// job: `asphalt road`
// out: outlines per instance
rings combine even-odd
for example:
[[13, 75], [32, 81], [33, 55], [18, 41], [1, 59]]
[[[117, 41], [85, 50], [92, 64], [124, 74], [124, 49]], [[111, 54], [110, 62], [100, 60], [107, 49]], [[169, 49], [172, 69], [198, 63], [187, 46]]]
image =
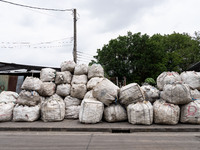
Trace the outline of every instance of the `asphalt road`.
[[154, 132], [125, 133], [90, 133], [58, 132], [18, 132], [0, 132], [0, 150], [100, 150], [104, 149], [109, 150], [147, 150], [145, 149], [152, 150], [195, 150], [200, 149], [200, 132], [175, 133], [163, 132], [160, 133]]

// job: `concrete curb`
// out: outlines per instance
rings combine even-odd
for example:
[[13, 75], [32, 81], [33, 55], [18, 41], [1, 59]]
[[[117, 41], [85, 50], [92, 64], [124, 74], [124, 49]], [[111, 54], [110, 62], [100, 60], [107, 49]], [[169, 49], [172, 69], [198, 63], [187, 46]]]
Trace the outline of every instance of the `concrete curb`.
[[65, 120], [61, 122], [44, 122], [40, 121], [32, 122], [1, 122], [0, 125], [0, 131], [42, 131], [63, 132], [100, 132], [119, 133], [123, 133], [144, 132], [200, 132], [200, 125], [185, 124], [171, 125], [158, 125], [154, 124], [149, 126], [143, 125], [134, 125], [130, 124], [127, 122], [111, 123], [103, 122], [96, 124], [82, 124], [77, 120]]
[[34, 127], [2, 127], [1, 129], [0, 127], [0, 131], [41, 131], [64, 132], [101, 132], [118, 133], [125, 133], [142, 132], [200, 132], [200, 128], [176, 128], [159, 128], [161, 127], [155, 128], [138, 128], [140, 127], [134, 128], [58, 128], [54, 127], [52, 128]]

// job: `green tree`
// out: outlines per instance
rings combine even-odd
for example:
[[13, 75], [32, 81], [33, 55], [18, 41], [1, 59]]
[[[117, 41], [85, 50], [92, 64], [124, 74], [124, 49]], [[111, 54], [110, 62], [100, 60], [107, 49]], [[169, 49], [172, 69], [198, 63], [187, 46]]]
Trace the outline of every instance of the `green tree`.
[[175, 71], [179, 72], [187, 70], [188, 67], [192, 64], [200, 60], [200, 56], [199, 53], [200, 51], [199, 42], [188, 34], [187, 33], [179, 34], [181, 33], [176, 33], [174, 32], [173, 34], [164, 36], [164, 46], [166, 53], [166, 58], [167, 62], [165, 62], [165, 65], [169, 71]]
[[124, 36], [120, 36], [115, 39], [110, 40], [108, 44], [104, 45], [102, 48], [97, 50], [97, 56], [95, 56], [98, 62], [91, 62], [94, 63], [99, 63], [103, 66], [106, 73], [111, 77], [118, 77], [121, 81], [125, 76], [127, 79], [127, 83], [133, 82], [142, 83], [145, 79], [149, 77], [155, 79], [161, 72], [166, 71], [182, 71], [187, 69], [189, 65], [196, 62], [200, 60], [199, 51], [200, 40], [197, 40], [200, 36], [197, 36], [194, 38], [184, 33], [185, 34], [174, 33], [170, 35], [164, 35], [156, 34], [150, 37], [149, 35], [145, 34], [137, 33], [133, 34], [129, 32]]

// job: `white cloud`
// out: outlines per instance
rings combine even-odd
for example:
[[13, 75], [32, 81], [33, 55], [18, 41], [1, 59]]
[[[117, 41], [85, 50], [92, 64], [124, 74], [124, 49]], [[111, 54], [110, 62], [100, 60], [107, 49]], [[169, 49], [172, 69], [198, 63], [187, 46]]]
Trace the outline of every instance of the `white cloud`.
[[[78, 16], [80, 18], [77, 22], [78, 46], [78, 50], [85, 53], [83, 60], [88, 61], [91, 55], [96, 55], [96, 50], [103, 47], [103, 45], [108, 43], [109, 40], [117, 37], [120, 35], [126, 35], [127, 31], [147, 33], [151, 35], [157, 33], [165, 34], [175, 32], [187, 32], [192, 34], [196, 31], [199, 31], [199, 26], [200, 22], [198, 18], [200, 13], [199, 7], [200, 1], [196, 0], [153, 0], [108, 0], [81, 0], [77, 1], [73, 0], [61, 0], [57, 1], [53, 0], [36, 0], [32, 1], [18, 0], [9, 0], [16, 3], [34, 6], [49, 8], [56, 8], [60, 9], [73, 8], [77, 8]], [[56, 42], [49, 44], [37, 45], [36, 49], [18, 45], [16, 48], [3, 48], [2, 42], [29, 42], [32, 44], [57, 40], [73, 36], [73, 17], [72, 12], [56, 12], [36, 10], [11, 5], [0, 2], [0, 41], [1, 61], [19, 63], [38, 65], [59, 66], [62, 61], [66, 60], [73, 59], [72, 55], [73, 45], [65, 47], [61, 47], [63, 43]]]

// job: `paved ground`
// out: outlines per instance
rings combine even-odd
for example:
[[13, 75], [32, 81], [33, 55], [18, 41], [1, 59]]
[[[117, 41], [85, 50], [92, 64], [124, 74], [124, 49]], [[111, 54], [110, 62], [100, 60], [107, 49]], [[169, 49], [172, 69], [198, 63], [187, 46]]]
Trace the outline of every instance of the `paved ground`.
[[200, 125], [183, 124], [173, 125], [158, 125], [154, 124], [150, 126], [142, 125], [134, 125], [130, 124], [127, 122], [111, 123], [103, 122], [96, 124], [82, 124], [77, 120], [65, 120], [61, 122], [44, 122], [40, 121], [32, 122], [1, 122], [0, 125], [0, 131], [63, 131], [84, 132], [111, 132], [109, 133], [115, 132], [113, 133], [125, 132], [129, 133], [136, 132], [200, 132]]
[[15, 131], [9, 132], [11, 131], [4, 132], [2, 131], [0, 135], [0, 149], [3, 150], [104, 150], [102, 149], [111, 150], [147, 150], [145, 149], [152, 150], [195, 150], [200, 149], [200, 133], [190, 132], [183, 132], [179, 133], [169, 132], [156, 132], [158, 133], [153, 132], [149, 133], [150, 132], [125, 133], [121, 134], [117, 133], [86, 132], [77, 133], [75, 132], [23, 132]]

